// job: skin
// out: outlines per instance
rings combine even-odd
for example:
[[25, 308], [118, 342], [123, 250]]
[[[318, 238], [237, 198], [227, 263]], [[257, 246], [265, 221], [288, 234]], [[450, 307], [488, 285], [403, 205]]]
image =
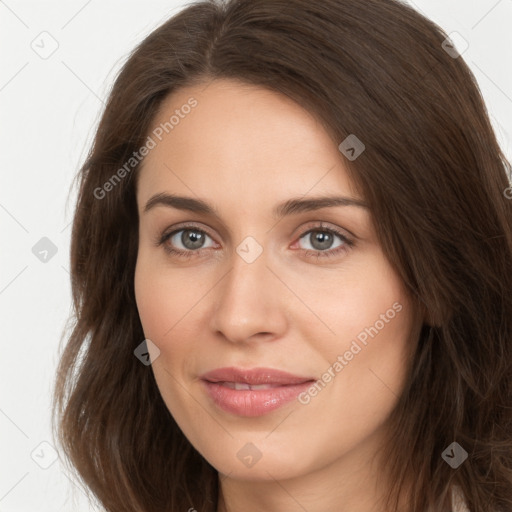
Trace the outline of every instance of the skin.
[[[192, 96], [199, 102], [146, 156], [136, 185], [139, 216], [139, 249], [134, 282], [137, 305], [145, 335], [161, 350], [151, 367], [166, 405], [187, 438], [219, 473], [221, 489], [218, 511], [384, 511], [379, 501], [387, 489], [381, 480], [379, 453], [388, 416], [398, 400], [417, 337], [411, 298], [379, 245], [369, 209], [357, 206], [339, 206], [289, 215], [278, 220], [270, 214], [275, 205], [291, 198], [337, 195], [363, 200], [346, 174], [344, 155], [313, 116], [290, 99], [272, 91], [231, 80], [219, 80], [179, 90], [168, 97], [154, 121], [153, 128], [164, 122]], [[373, 326], [396, 302], [403, 307], [372, 339], [339, 371], [307, 405], [294, 401], [262, 417], [241, 417], [220, 410], [202, 389], [199, 376], [207, 371], [224, 366], [269, 367], [320, 379], [366, 327]], [[161, 205], [144, 212], [148, 199], [161, 191], [205, 200], [217, 208], [220, 218]], [[197, 252], [189, 259], [170, 254], [153, 242], [164, 232], [183, 229], [182, 223], [194, 223], [189, 235], [199, 228], [208, 232], [201, 246], [183, 245], [182, 232], [165, 242], [170, 247]], [[322, 250], [310, 230], [321, 224], [328, 228], [336, 228], [355, 242], [351, 248], [335, 235], [327, 250], [347, 249], [329, 258], [314, 257]], [[235, 251], [248, 235], [255, 239], [263, 252], [250, 264]], [[246, 443], [253, 443], [262, 455], [257, 463], [247, 468], [236, 455]]]

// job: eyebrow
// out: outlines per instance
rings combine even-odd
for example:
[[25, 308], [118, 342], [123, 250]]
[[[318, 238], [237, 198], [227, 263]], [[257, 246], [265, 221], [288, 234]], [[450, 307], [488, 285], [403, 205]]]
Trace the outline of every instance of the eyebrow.
[[[359, 199], [340, 196], [321, 196], [307, 199], [299, 198], [292, 198], [279, 204], [273, 209], [272, 214], [274, 218], [280, 218], [291, 215], [306, 212], [318, 210], [324, 208], [344, 206], [354, 206], [369, 209], [368, 205]], [[147, 202], [144, 209], [144, 214], [157, 206], [164, 206], [208, 215], [220, 218], [220, 214], [216, 208], [203, 200], [188, 197], [165, 193], [159, 193], [152, 196]]]

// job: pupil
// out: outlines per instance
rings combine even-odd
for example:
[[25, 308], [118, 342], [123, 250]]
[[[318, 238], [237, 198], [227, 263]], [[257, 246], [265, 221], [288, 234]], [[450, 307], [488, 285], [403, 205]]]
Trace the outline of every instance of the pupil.
[[[331, 234], [323, 232], [316, 232], [316, 234], [311, 233], [314, 235], [314, 240], [315, 242], [319, 242], [318, 246], [315, 248], [320, 249], [327, 249], [329, 248], [332, 241], [331, 238]], [[313, 243], [313, 246], [315, 246], [315, 243]]]
[[[203, 240], [203, 234], [201, 233], [191, 231], [187, 231], [182, 235], [182, 242], [187, 248], [191, 249], [198, 248], [202, 245]], [[188, 238], [187, 240], [187, 235], [185, 233], [189, 233], [188, 234]]]

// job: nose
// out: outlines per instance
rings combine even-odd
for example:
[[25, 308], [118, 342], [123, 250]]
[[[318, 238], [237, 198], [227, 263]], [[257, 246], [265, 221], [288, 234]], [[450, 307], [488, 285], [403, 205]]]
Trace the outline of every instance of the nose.
[[290, 303], [286, 287], [271, 268], [265, 250], [253, 261], [249, 262], [234, 251], [231, 260], [231, 267], [214, 289], [213, 294], [214, 304], [210, 326], [213, 332], [233, 343], [245, 342], [265, 339], [269, 341], [282, 336], [285, 331], [287, 323], [287, 312], [284, 305]]

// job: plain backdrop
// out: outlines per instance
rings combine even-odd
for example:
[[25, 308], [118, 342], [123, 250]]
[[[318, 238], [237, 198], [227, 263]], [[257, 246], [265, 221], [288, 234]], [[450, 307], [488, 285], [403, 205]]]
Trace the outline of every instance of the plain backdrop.
[[[1, 145], [0, 220], [2, 228], [2, 244], [0, 270], [1, 345], [0, 374], [0, 512], [49, 512], [94, 510], [71, 480], [56, 455], [50, 431], [50, 398], [57, 361], [59, 339], [71, 309], [69, 270], [70, 225], [76, 196], [70, 186], [91, 142], [109, 88], [127, 54], [148, 34], [187, 3], [183, 1], [69, 0], [65, 2], [0, 0], [0, 71]], [[500, 142], [510, 160], [512, 156], [512, 30], [512, 0], [414, 0], [411, 4], [450, 33], [457, 32], [470, 44], [463, 56], [477, 78]]]

